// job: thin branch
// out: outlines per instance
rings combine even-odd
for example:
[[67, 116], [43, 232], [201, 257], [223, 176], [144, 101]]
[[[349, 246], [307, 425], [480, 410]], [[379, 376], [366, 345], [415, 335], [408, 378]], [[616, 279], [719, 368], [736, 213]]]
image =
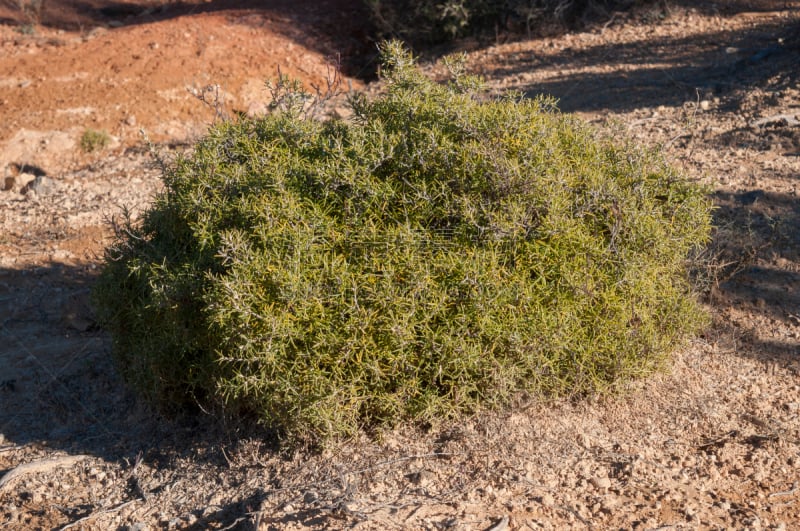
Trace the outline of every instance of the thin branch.
[[5, 474], [0, 480], [0, 492], [5, 485], [26, 474], [44, 472], [48, 472], [57, 468], [73, 465], [78, 462], [90, 457], [86, 455], [81, 455], [71, 456], [67, 455], [58, 457], [42, 459], [20, 465]]
[[88, 521], [95, 518], [100, 515], [114, 512], [118, 511], [127, 506], [139, 500], [134, 498], [134, 500], [130, 500], [113, 507], [94, 512], [95, 513], [90, 514], [62, 527], [59, 531], [65, 531]]
[[233, 528], [243, 521], [247, 519], [246, 517], [239, 517], [230, 524], [227, 526], [220, 529], [219, 531], [227, 531]]
[[401, 462], [418, 459], [427, 459], [445, 457], [451, 457], [459, 455], [461, 453], [433, 452], [435, 453], [423, 454], [418, 454], [396, 458], [378, 463], [369, 467], [350, 471], [345, 471], [344, 474], [360, 474], [372, 471], [385, 466]]
[[769, 494], [769, 497], [785, 496], [789, 496], [800, 490], [800, 487], [795, 486], [794, 484], [793, 488], [787, 491], [776, 492]]

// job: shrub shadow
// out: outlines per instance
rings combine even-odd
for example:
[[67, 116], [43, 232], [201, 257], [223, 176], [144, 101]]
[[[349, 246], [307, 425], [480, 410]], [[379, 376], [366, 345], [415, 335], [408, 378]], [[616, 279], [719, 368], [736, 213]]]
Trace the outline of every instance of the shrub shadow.
[[[730, 310], [741, 315], [750, 315], [746, 326], [755, 326], [759, 333], [757, 338], [754, 330], [745, 333], [743, 338], [751, 347], [740, 351], [744, 355], [755, 357], [763, 361], [775, 361], [786, 360], [787, 356], [796, 359], [800, 353], [800, 237], [800, 202], [791, 194], [771, 193], [759, 189], [734, 193], [717, 191], [714, 196], [716, 206], [714, 224], [719, 228], [713, 246], [719, 253], [719, 262], [731, 264], [731, 269], [711, 292], [710, 303], [722, 312]], [[790, 335], [782, 338], [769, 335], [775, 329], [787, 331]], [[741, 335], [741, 331], [731, 331], [735, 335]]]
[[[279, 456], [274, 435], [254, 425], [226, 425], [229, 419], [198, 412], [185, 414], [178, 418], [164, 418], [136, 397], [123, 383], [110, 356], [110, 340], [94, 320], [89, 298], [96, 271], [90, 264], [72, 265], [53, 263], [42, 267], [23, 269], [0, 268], [0, 446], [6, 449], [18, 446], [96, 457], [116, 465], [127, 474], [127, 500], [148, 500], [170, 486], [162, 477], [172, 477], [186, 460], [199, 464], [203, 481], [213, 493], [216, 478], [232, 468], [225, 451], [235, 454], [241, 445], [255, 439], [268, 454]], [[252, 517], [266, 496], [259, 489], [232, 489], [232, 495], [219, 505], [196, 504], [189, 512], [172, 517], [169, 528], [198, 530], [211, 528], [251, 529]], [[135, 472], [140, 461], [152, 469], [143, 483], [139, 483]], [[69, 515], [74, 520], [91, 512]], [[9, 471], [0, 465], [0, 477]]]
[[164, 418], [134, 396], [121, 379], [111, 359], [111, 339], [96, 323], [90, 301], [90, 291], [97, 272], [91, 264], [71, 265], [54, 263], [30, 269], [0, 269], [0, 432], [8, 443], [21, 446], [37, 443], [73, 454], [88, 454], [105, 460], [130, 462], [138, 455], [145, 455], [150, 462], [166, 463], [178, 456], [196, 452], [198, 448], [213, 448], [217, 451], [205, 452], [201, 458], [217, 464], [227, 463], [220, 446], [234, 447], [239, 439], [254, 435], [269, 443], [275, 437], [258, 427], [226, 426], [227, 419], [216, 420], [206, 413], [188, 413], [179, 418]]
[[[192, 463], [193, 480], [206, 486], [204, 493], [210, 496], [219, 493], [223, 501], [191, 503], [184, 513], [171, 515], [164, 528], [191, 530], [214, 529], [251, 529], [267, 493], [260, 488], [251, 488], [244, 483], [248, 467], [229, 460], [252, 441], [257, 441], [260, 455], [283, 460], [275, 435], [253, 423], [231, 422], [229, 418], [194, 411], [175, 418], [165, 418], [140, 400], [124, 384], [110, 355], [111, 340], [95, 321], [89, 298], [98, 271], [90, 264], [70, 265], [52, 263], [39, 267], [23, 269], [0, 268], [0, 448], [24, 447], [99, 458], [124, 472], [116, 482], [104, 486], [110, 492], [122, 488], [126, 500], [148, 504], [175, 481], [187, 461]], [[291, 522], [320, 523], [328, 517], [322, 511], [304, 510], [274, 521], [262, 513], [262, 519], [269, 529], [282, 529]], [[92, 504], [86, 504], [69, 516], [73, 520], [92, 514]], [[143, 477], [136, 473], [139, 461], [148, 465]], [[0, 477], [9, 471], [0, 460]]]
[[[559, 109], [568, 112], [626, 112], [644, 107], [675, 106], [700, 98], [725, 97], [728, 107], [738, 108], [740, 89], [758, 84], [779, 73], [791, 80], [798, 80], [800, 74], [800, 19], [787, 24], [771, 21], [756, 25], [747, 30], [734, 33], [722, 31], [712, 32], [700, 37], [693, 35], [683, 38], [652, 38], [643, 33], [641, 41], [622, 44], [605, 43], [580, 51], [567, 48], [551, 54], [535, 55], [509, 54], [510, 59], [483, 73], [490, 78], [516, 77], [519, 81], [511, 87], [532, 96], [542, 94], [551, 95], [559, 100]], [[580, 69], [577, 73], [553, 76], [540, 82], [526, 82], [526, 73], [542, 69], [556, 69], [567, 66]]]

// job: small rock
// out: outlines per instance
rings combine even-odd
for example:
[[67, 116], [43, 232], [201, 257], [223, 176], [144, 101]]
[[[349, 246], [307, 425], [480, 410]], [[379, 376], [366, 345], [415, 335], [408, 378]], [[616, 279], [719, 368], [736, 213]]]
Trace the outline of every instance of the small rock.
[[710, 107], [710, 102], [707, 100], [702, 100], [700, 103], [700, 108], [705, 111], [707, 111]]
[[269, 112], [269, 108], [267, 104], [262, 101], [252, 101], [248, 106], [246, 112], [247, 117], [252, 118], [256, 118], [266, 116]]
[[353, 116], [353, 112], [351, 108], [346, 106], [338, 106], [333, 109], [331, 114], [335, 117], [340, 119], [347, 120]]
[[86, 332], [90, 330], [94, 325], [94, 321], [90, 320], [74, 314], [66, 314], [64, 320], [65, 324], [69, 327], [79, 332]]
[[21, 192], [24, 195], [32, 192], [39, 196], [47, 196], [52, 194], [55, 190], [56, 186], [54, 180], [38, 174], [34, 179], [24, 186]]
[[136, 522], [138, 523], [131, 524], [124, 528], [127, 531], [149, 531], [149, 528], [147, 524], [142, 522]]
[[551, 507], [555, 505], [555, 500], [554, 498], [551, 494], [547, 493], [541, 497], [541, 504], [547, 507]]
[[100, 26], [98, 26], [89, 31], [84, 38], [84, 40], [88, 40], [89, 38], [93, 38], [104, 34], [108, 32], [108, 29], [104, 27]]
[[603, 490], [610, 488], [611, 484], [611, 480], [606, 477], [594, 477], [589, 480], [590, 484], [592, 484], [595, 488]]
[[406, 475], [406, 478], [410, 480], [412, 483], [421, 487], [425, 487], [429, 485], [432, 479], [432, 475], [429, 471], [425, 470], [420, 470]]
[[4, 184], [2, 190], [4, 191], [8, 191], [13, 189], [15, 185], [17, 179], [13, 176], [8, 176], [4, 178]]
[[619, 503], [618, 499], [615, 497], [608, 497], [602, 501], [602, 510], [608, 513], [612, 513]]

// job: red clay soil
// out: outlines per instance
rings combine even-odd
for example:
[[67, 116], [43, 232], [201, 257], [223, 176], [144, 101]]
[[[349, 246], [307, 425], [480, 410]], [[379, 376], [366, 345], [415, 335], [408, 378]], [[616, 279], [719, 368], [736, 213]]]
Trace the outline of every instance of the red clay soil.
[[[225, 1], [166, 3], [150, 0], [123, 2], [48, 0], [39, 14], [19, 9], [16, 0], [0, 1], [0, 107], [0, 145], [17, 137], [18, 146], [7, 149], [20, 158], [34, 159], [36, 151], [48, 151], [34, 132], [59, 131], [69, 133], [70, 138], [60, 142], [77, 141], [87, 128], [106, 132], [125, 143], [138, 140], [142, 128], [156, 141], [192, 138], [213, 120], [216, 112], [190, 93], [216, 84], [219, 88], [206, 96], [223, 104], [226, 111], [259, 112], [270, 98], [263, 83], [276, 76], [279, 67], [283, 73], [304, 82], [305, 86], [325, 86], [331, 63], [340, 60], [351, 73], [368, 70], [355, 62], [371, 47], [364, 29], [366, 16], [360, 3], [341, 0], [315, 0]], [[0, 154], [0, 164], [21, 161], [4, 159]], [[356, 89], [362, 85], [356, 80], [350, 80]]]

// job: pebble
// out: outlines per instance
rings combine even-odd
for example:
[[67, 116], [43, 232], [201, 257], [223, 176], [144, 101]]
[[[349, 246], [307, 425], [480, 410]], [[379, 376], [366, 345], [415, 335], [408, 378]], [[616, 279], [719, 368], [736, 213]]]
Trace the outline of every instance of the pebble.
[[592, 484], [595, 488], [604, 490], [610, 488], [611, 484], [611, 480], [606, 477], [594, 477], [589, 480], [590, 484]]
[[256, 118], [266, 116], [269, 112], [269, 108], [267, 104], [262, 101], [254, 101], [249, 103], [246, 111], [246, 115], [250, 118]]
[[608, 513], [612, 513], [619, 504], [619, 499], [613, 496], [611, 496], [604, 499], [601, 504], [604, 511]]
[[55, 192], [56, 188], [55, 181], [45, 176], [39, 175], [22, 188], [21, 193], [26, 196], [28, 193], [32, 192], [41, 197], [50, 195]]

